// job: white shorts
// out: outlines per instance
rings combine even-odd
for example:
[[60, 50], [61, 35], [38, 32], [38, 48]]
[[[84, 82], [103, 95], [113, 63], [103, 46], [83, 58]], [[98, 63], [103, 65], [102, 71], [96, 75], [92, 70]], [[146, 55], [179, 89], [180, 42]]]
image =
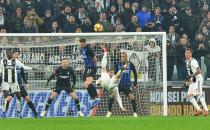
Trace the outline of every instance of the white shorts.
[[19, 85], [16, 83], [14, 83], [2, 82], [2, 90], [6, 90], [10, 92], [10, 93], [14, 93], [15, 92], [20, 91]]
[[196, 78], [196, 82], [195, 83], [191, 83], [189, 86], [188, 91], [188, 95], [191, 94], [194, 96], [198, 95], [202, 95], [202, 90], [203, 92], [202, 88], [203, 84], [203, 77], [198, 77], [200, 78]]
[[118, 87], [120, 80], [115, 78], [114, 76], [113, 76], [110, 81], [109, 88], [110, 91], [116, 91], [114, 90], [118, 89]]
[[109, 87], [110, 81], [110, 77], [107, 72], [105, 73], [102, 72], [101, 75], [101, 81], [102, 79], [101, 85], [102, 87], [108, 89]]

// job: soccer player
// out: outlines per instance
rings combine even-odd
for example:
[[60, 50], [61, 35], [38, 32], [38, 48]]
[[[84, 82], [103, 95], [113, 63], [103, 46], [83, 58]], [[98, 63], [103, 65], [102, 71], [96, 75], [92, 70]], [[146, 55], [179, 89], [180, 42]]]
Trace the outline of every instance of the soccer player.
[[[49, 83], [56, 75], [56, 77], [57, 79], [55, 88], [53, 90], [46, 104], [45, 109], [41, 114], [40, 116], [43, 117], [46, 115], [47, 111], [48, 110], [50, 105], [55, 97], [63, 90], [65, 90], [73, 99], [74, 100], [77, 107], [79, 117], [80, 116], [84, 116], [84, 115], [80, 110], [80, 103], [78, 99], [78, 97], [74, 91], [74, 90], [76, 83], [76, 77], [74, 71], [71, 67], [67, 66], [69, 65], [69, 60], [66, 58], [65, 58], [61, 60], [61, 66], [58, 67], [52, 74], [47, 81], [46, 86], [47, 88]], [[73, 84], [71, 84], [71, 79], [73, 82]]]
[[[27, 91], [26, 91], [25, 87], [28, 87], [29, 85], [25, 76], [25, 73], [23, 68], [16, 67], [17, 74], [17, 78], [20, 89], [21, 97], [23, 97], [26, 101], [29, 107], [33, 112], [34, 113], [34, 117], [37, 118], [38, 116], [38, 114], [35, 108], [33, 103], [31, 101]], [[18, 51], [14, 51], [13, 54], [13, 59], [14, 57], [17, 61], [19, 58], [19, 53]], [[24, 85], [23, 83], [24, 81]]]
[[32, 67], [28, 67], [23, 64], [18, 60], [13, 58], [13, 53], [11, 52], [7, 52], [7, 57], [6, 59], [2, 59], [0, 65], [0, 73], [2, 73], [2, 88], [5, 100], [4, 99], [3, 115], [4, 119], [6, 117], [6, 113], [8, 109], [9, 105], [9, 101], [10, 102], [12, 98], [11, 99], [10, 94], [13, 98], [14, 94], [16, 94], [18, 100], [17, 101], [17, 111], [20, 117], [21, 117], [20, 110], [21, 97], [20, 90], [18, 82], [17, 72], [17, 68], [23, 68], [27, 70], [31, 70], [33, 69]]
[[94, 78], [97, 70], [96, 68], [96, 64], [97, 60], [92, 49], [86, 44], [86, 39], [82, 38], [79, 39], [81, 49], [81, 53], [85, 69], [83, 76], [84, 86], [86, 88], [89, 95], [94, 102], [92, 103], [92, 107], [96, 106], [100, 101], [100, 99], [98, 99], [98, 96], [96, 88], [93, 84]]
[[[121, 57], [121, 61], [120, 62], [116, 64], [115, 69], [115, 74], [117, 74], [120, 69], [126, 64], [127, 64], [127, 68], [122, 72], [122, 75], [118, 86], [119, 90], [119, 92], [122, 92], [128, 97], [132, 104], [133, 110], [133, 116], [136, 117], [137, 117], [136, 108], [137, 107], [135, 99], [133, 93], [132, 95], [131, 86], [131, 80], [130, 75], [132, 71], [134, 75], [134, 81], [133, 86], [135, 87], [137, 84], [137, 72], [133, 63], [129, 62], [127, 58], [127, 53], [125, 52], [121, 52], [120, 57]], [[108, 111], [107, 113], [107, 117], [110, 117], [112, 113], [111, 112], [112, 107], [114, 100], [115, 99], [111, 97], [109, 101]]]
[[[188, 92], [188, 96], [189, 100], [193, 105], [196, 109], [196, 112], [193, 114], [196, 116], [198, 116], [203, 113], [204, 116], [208, 116], [208, 107], [207, 107], [205, 99], [204, 99], [202, 91], [203, 79], [201, 72], [201, 70], [196, 59], [192, 58], [192, 50], [188, 48], [187, 48], [185, 52], [186, 63], [188, 78], [191, 81], [189, 85]], [[200, 101], [202, 105], [204, 110], [201, 109], [197, 102], [198, 100], [199, 102]], [[196, 100], [195, 97], [197, 97], [197, 101]]]
[[114, 75], [114, 69], [111, 69], [107, 72], [106, 68], [108, 60], [107, 62], [107, 58], [108, 52], [107, 48], [103, 48], [104, 52], [104, 53], [101, 63], [101, 76], [96, 82], [97, 85], [101, 84], [101, 87], [106, 89], [111, 93], [111, 97], [114, 98], [116, 97], [119, 105], [122, 110], [125, 111], [127, 110], [123, 107], [121, 98], [119, 94], [118, 87], [121, 75], [124, 69], [127, 68], [127, 64], [126, 64], [120, 69], [116, 75]]

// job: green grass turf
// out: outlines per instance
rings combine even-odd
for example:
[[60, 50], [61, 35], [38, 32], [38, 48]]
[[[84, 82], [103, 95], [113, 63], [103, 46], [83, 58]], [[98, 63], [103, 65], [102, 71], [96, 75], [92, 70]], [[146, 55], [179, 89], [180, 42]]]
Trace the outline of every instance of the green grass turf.
[[136, 118], [130, 117], [115, 117], [107, 118], [103, 117], [97, 118], [99, 117], [73, 118], [53, 118], [31, 119], [0, 119], [0, 130], [210, 130], [210, 117], [202, 117], [204, 116], [196, 117], [190, 116], [188, 117], [140, 117]]

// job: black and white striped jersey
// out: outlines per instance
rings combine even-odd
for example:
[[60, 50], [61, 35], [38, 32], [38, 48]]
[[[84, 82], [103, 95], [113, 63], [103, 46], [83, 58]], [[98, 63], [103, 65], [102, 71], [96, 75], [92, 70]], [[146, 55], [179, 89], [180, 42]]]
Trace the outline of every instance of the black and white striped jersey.
[[32, 67], [25, 66], [25, 65], [18, 60], [16, 59], [12, 59], [10, 60], [6, 59], [2, 59], [0, 65], [0, 73], [2, 73], [2, 80], [3, 82], [14, 83], [18, 83], [17, 80], [17, 71], [16, 69], [17, 67], [22, 68], [28, 70], [32, 70]]

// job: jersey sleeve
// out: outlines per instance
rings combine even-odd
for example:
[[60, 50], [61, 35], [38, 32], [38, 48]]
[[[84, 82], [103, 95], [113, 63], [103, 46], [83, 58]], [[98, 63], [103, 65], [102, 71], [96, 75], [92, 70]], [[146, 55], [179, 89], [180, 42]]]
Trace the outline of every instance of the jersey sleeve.
[[48, 79], [47, 82], [50, 82], [57, 74], [59, 70], [59, 68], [55, 69], [57, 70], [54, 70]]
[[114, 70], [114, 74], [116, 75], [119, 69], [118, 68], [118, 64], [120, 63], [116, 64], [115, 63]]
[[26, 70], [32, 70], [32, 67], [26, 66], [18, 60], [16, 60], [16, 64], [17, 66]]

